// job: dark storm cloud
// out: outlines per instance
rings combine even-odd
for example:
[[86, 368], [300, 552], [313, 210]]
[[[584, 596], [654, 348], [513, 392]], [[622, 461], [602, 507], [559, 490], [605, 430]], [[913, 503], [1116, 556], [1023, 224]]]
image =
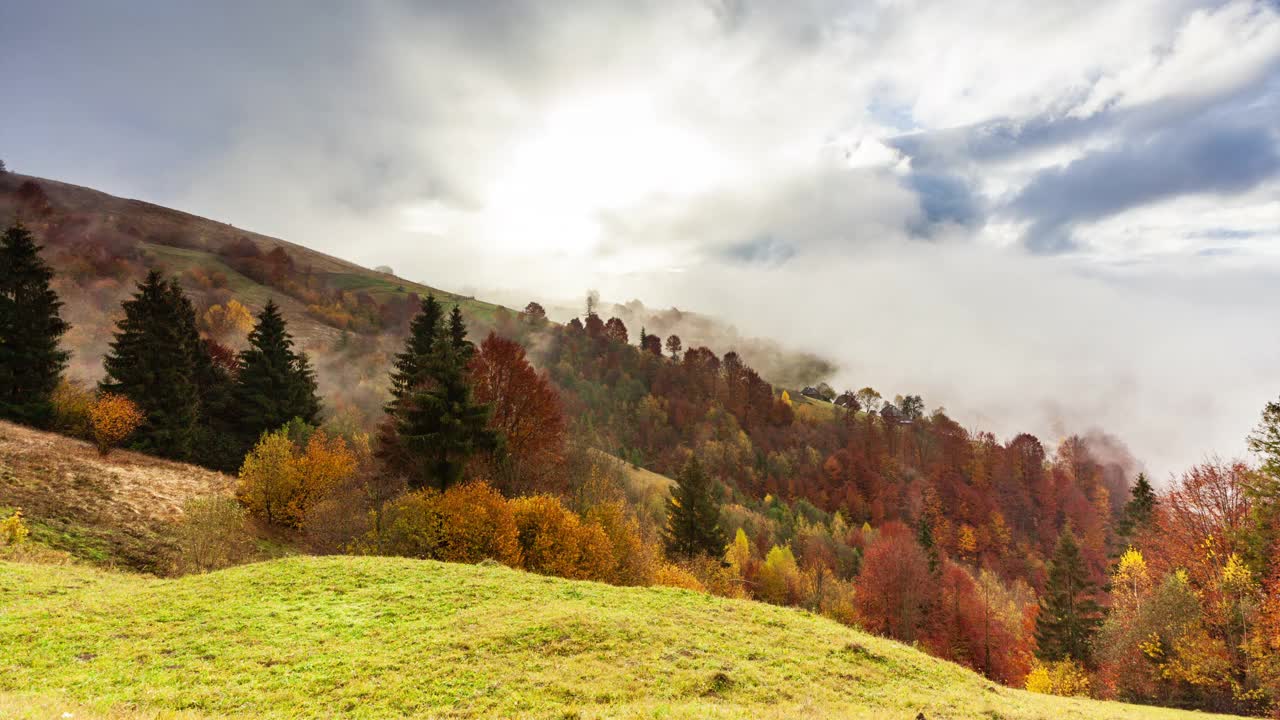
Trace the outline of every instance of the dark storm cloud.
[[1054, 252], [1069, 249], [1074, 245], [1066, 233], [1073, 223], [1096, 220], [1132, 208], [1183, 195], [1205, 193], [1232, 194], [1245, 192], [1280, 173], [1280, 151], [1275, 130], [1263, 127], [1213, 126], [1162, 133], [1144, 141], [1129, 141], [1111, 149], [1090, 153], [1062, 167], [1042, 171], [1027, 184], [1009, 206], [1017, 216], [1034, 220], [1024, 242], [1035, 252]]

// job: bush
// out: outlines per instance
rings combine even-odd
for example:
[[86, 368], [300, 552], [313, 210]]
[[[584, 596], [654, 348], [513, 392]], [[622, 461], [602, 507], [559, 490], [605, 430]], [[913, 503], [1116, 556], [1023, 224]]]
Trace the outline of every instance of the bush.
[[95, 400], [94, 393], [83, 385], [63, 378], [51, 397], [54, 416], [54, 429], [59, 433], [86, 440], [93, 440], [93, 426], [91, 413]]
[[541, 495], [513, 500], [511, 504], [517, 527], [523, 569], [538, 573], [576, 579], [605, 580], [612, 575], [614, 568], [613, 552], [603, 528], [596, 524], [585, 524], [555, 497]]
[[642, 534], [639, 522], [628, 511], [623, 501], [613, 501], [593, 506], [586, 513], [585, 520], [600, 526], [608, 538], [614, 565], [613, 576], [607, 580], [616, 585], [643, 586], [652, 584], [655, 572], [661, 560], [656, 543], [645, 539]]
[[9, 545], [20, 545], [26, 542], [30, 533], [19, 508], [11, 515], [0, 522], [0, 544]]
[[435, 500], [438, 494], [433, 490], [427, 489], [404, 494], [384, 507], [381, 512], [375, 514], [373, 523], [374, 527], [360, 550], [367, 553], [396, 555], [424, 559], [435, 559], [440, 550], [444, 539], [443, 517]]
[[246, 562], [253, 555], [253, 543], [247, 524], [247, 512], [234, 498], [219, 496], [207, 496], [188, 499], [183, 506], [183, 515], [175, 524], [173, 533], [177, 548], [173, 569], [180, 574], [211, 571]]
[[250, 511], [264, 518], [267, 522], [298, 528], [303, 527], [310, 511], [328, 495], [347, 483], [357, 472], [357, 458], [341, 437], [329, 437], [323, 430], [315, 430], [305, 439], [305, 450], [300, 451], [290, 436], [290, 425], [274, 432], [266, 433], [245, 458], [240, 471], [237, 495]]
[[681, 588], [701, 592], [706, 592], [705, 586], [689, 571], [677, 565], [669, 563], [664, 563], [657, 568], [654, 579], [654, 585]]
[[515, 519], [507, 500], [485, 482], [473, 482], [464, 485], [452, 487], [443, 494], [432, 497], [443, 523], [438, 559], [453, 562], [476, 563], [488, 558], [512, 567], [520, 565], [520, 547]]
[[1025, 689], [1032, 692], [1064, 696], [1089, 696], [1089, 680], [1086, 671], [1077, 663], [1069, 659], [1046, 664], [1036, 663], [1027, 675]]
[[99, 396], [90, 409], [90, 417], [93, 438], [99, 453], [105, 456], [116, 446], [130, 435], [143, 421], [145, 416], [135, 403], [125, 396], [111, 393], [104, 393]]

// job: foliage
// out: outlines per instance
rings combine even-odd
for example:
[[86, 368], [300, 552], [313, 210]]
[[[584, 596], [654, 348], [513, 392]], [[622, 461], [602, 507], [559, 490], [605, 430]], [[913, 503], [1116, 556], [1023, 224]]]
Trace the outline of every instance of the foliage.
[[53, 414], [53, 429], [62, 434], [87, 440], [92, 438], [92, 426], [91, 413], [96, 397], [92, 390], [79, 383], [64, 377], [53, 392], [51, 399]]
[[475, 402], [491, 407], [488, 426], [503, 437], [502, 447], [513, 475], [512, 490], [555, 490], [552, 480], [563, 455], [565, 440], [565, 426], [558, 396], [545, 375], [539, 375], [528, 361], [523, 346], [490, 332], [468, 365], [468, 376], [473, 388]]
[[254, 328], [255, 322], [251, 312], [242, 304], [234, 298], [228, 301], [225, 306], [218, 304], [211, 305], [201, 316], [201, 325], [213, 337], [219, 339], [237, 335], [241, 336], [247, 334]]
[[261, 433], [279, 428], [296, 417], [311, 425], [317, 424], [320, 408], [314, 372], [306, 354], [293, 351], [293, 340], [275, 302], [268, 301], [248, 338], [249, 347], [239, 354], [239, 367], [234, 394], [239, 434], [249, 438], [258, 437]]
[[580, 518], [562, 505], [558, 499], [544, 495], [514, 499], [511, 504], [518, 532], [522, 566], [531, 572], [575, 579], [608, 579], [614, 571], [615, 561], [607, 534], [599, 524], [582, 522]]
[[146, 417], [130, 445], [135, 449], [167, 457], [186, 459], [191, 458], [200, 414], [199, 389], [196, 383], [196, 348], [192, 347], [184, 323], [181, 291], [176, 285], [165, 281], [158, 271], [152, 271], [137, 287], [137, 293], [123, 304], [124, 318], [119, 321], [109, 355], [104, 360], [106, 375], [99, 385], [102, 392], [126, 396], [138, 405]]
[[1037, 657], [1047, 661], [1071, 660], [1082, 663], [1089, 662], [1092, 654], [1092, 638], [1101, 622], [1101, 609], [1093, 596], [1097, 589], [1088, 576], [1074, 533], [1067, 527], [1061, 534], [1049, 567], [1045, 590], [1036, 622]]
[[412, 488], [433, 487], [443, 490], [459, 481], [467, 463], [475, 454], [496, 449], [500, 443], [497, 433], [489, 427], [489, 407], [475, 401], [465, 374], [465, 365], [472, 351], [465, 338], [466, 330], [459, 313], [451, 317], [447, 335], [442, 332], [439, 305], [429, 296], [411, 325], [411, 331], [391, 377], [392, 399], [386, 408], [387, 417], [379, 435], [379, 455], [388, 470], [406, 477]]
[[30, 530], [24, 520], [21, 509], [15, 509], [12, 514], [0, 521], [0, 540], [6, 545], [20, 545], [26, 542], [30, 534]]
[[105, 455], [127, 438], [144, 422], [145, 416], [136, 404], [126, 396], [105, 392], [100, 394], [91, 407], [89, 412], [93, 439], [100, 454]]
[[668, 552], [678, 556], [711, 555], [718, 556], [722, 553], [726, 543], [724, 533], [719, 524], [719, 504], [714, 496], [715, 488], [695, 456], [686, 463], [676, 480], [676, 485], [667, 504], [667, 522], [664, 534], [664, 539]]
[[351, 478], [357, 468], [357, 458], [344, 439], [336, 436], [330, 437], [322, 430], [314, 430], [301, 448], [291, 439], [286, 427], [274, 432], [264, 433], [253, 449], [247, 454], [240, 470], [237, 495], [250, 511], [271, 523], [297, 528], [304, 524], [309, 513], [326, 495]]
[[245, 562], [253, 555], [253, 543], [247, 523], [247, 515], [242, 505], [234, 499], [221, 496], [203, 496], [190, 499], [184, 504], [182, 517], [174, 524], [173, 535], [177, 550], [174, 560], [174, 571], [179, 574], [210, 572]]
[[1031, 692], [1063, 696], [1089, 696], [1089, 682], [1088, 675], [1081, 664], [1070, 658], [1045, 664], [1037, 663], [1028, 674], [1024, 688]]
[[52, 397], [70, 355], [59, 347], [60, 339], [70, 327], [60, 316], [62, 303], [50, 286], [54, 273], [40, 257], [41, 248], [37, 246], [31, 232], [19, 223], [9, 228], [0, 238], [0, 418], [37, 426], [47, 426], [53, 419]]
[[907, 642], [915, 641], [927, 620], [928, 609], [936, 581], [929, 569], [927, 558], [906, 527], [897, 522], [883, 528], [864, 556], [856, 600], [859, 618], [865, 628]]

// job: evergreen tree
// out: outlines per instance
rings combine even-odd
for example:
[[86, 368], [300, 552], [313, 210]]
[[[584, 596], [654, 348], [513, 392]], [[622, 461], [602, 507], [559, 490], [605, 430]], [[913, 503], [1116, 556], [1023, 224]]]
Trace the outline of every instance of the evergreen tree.
[[199, 415], [199, 389], [196, 384], [192, 343], [186, 326], [185, 309], [176, 299], [182, 295], [174, 285], [165, 282], [158, 271], [152, 270], [138, 287], [138, 292], [121, 306], [126, 316], [117, 323], [117, 330], [104, 363], [106, 374], [99, 387], [103, 391], [125, 395], [135, 402], [145, 414], [144, 422], [134, 434], [130, 446], [136, 449], [178, 459], [190, 459]]
[[1101, 623], [1101, 608], [1093, 597], [1096, 587], [1089, 579], [1078, 544], [1070, 528], [1064, 528], [1059, 537], [1055, 551], [1048, 568], [1048, 577], [1036, 624], [1037, 656], [1046, 661], [1055, 661], [1068, 658], [1084, 663], [1089, 661], [1091, 654], [1091, 641]]
[[664, 540], [669, 554], [689, 557], [700, 555], [718, 556], [724, 552], [727, 542], [725, 534], [720, 525], [720, 510], [711, 480], [705, 473], [697, 459], [693, 456], [676, 476], [676, 485], [667, 504], [667, 525], [664, 531]]
[[235, 394], [237, 412], [240, 417], [238, 428], [240, 436], [252, 442], [264, 432], [278, 429], [296, 417], [311, 425], [317, 424], [320, 408], [315, 377], [306, 354], [293, 351], [293, 340], [276, 304], [269, 299], [248, 338], [250, 347], [239, 354], [240, 365]]
[[438, 305], [430, 295], [413, 321], [404, 352], [397, 356], [396, 368], [392, 375], [392, 400], [387, 407], [387, 421], [380, 432], [379, 456], [391, 471], [403, 474], [412, 488], [433, 487], [443, 490], [459, 480], [467, 462], [477, 452], [495, 450], [499, 443], [498, 434], [488, 428], [489, 407], [474, 401], [466, 373], [466, 364], [472, 348], [466, 337], [466, 327], [456, 306], [451, 314], [447, 336], [440, 336], [441, 319]]
[[1151, 520], [1158, 501], [1153, 488], [1147, 479], [1144, 473], [1140, 473], [1131, 489], [1131, 498], [1125, 505], [1119, 527], [1119, 534], [1125, 538], [1130, 538], [1137, 532], [1146, 527]]
[[[422, 304], [419, 312], [410, 323], [410, 332], [404, 351], [397, 355], [394, 370], [391, 376], [391, 390], [393, 401], [402, 399], [411, 394], [412, 390], [427, 379], [427, 370], [434, 348], [435, 341], [439, 335], [442, 318], [441, 309], [433, 295], [429, 294]], [[390, 405], [386, 410], [391, 411]]]
[[232, 419], [236, 409], [233, 405], [234, 382], [228, 370], [214, 362], [205, 341], [199, 335], [194, 307], [175, 278], [168, 282], [169, 300], [174, 306], [184, 344], [191, 359], [191, 375], [199, 400], [199, 413], [191, 457], [194, 462], [226, 471], [237, 470], [246, 449], [235, 437]]
[[1250, 502], [1250, 516], [1248, 525], [1242, 533], [1250, 568], [1260, 577], [1273, 577], [1277, 570], [1277, 559], [1280, 555], [1280, 402], [1268, 402], [1264, 408], [1261, 421], [1247, 439], [1250, 450], [1259, 455], [1262, 461], [1260, 468], [1248, 476], [1244, 491]]
[[459, 307], [456, 303], [450, 312], [449, 325], [449, 337], [451, 346], [462, 357], [464, 362], [469, 360], [474, 351], [474, 345], [467, 340], [467, 327]]
[[50, 286], [52, 272], [39, 256], [39, 248], [30, 232], [19, 223], [7, 230], [0, 240], [0, 417], [37, 426], [46, 426], [52, 418], [51, 396], [67, 363], [69, 353], [59, 348], [59, 339], [70, 327], [60, 317], [59, 310], [62, 304]]
[[940, 556], [933, 535], [932, 522], [927, 515], [921, 514], [917, 531], [917, 540], [928, 560], [929, 569], [932, 574], [937, 575], [940, 567]]

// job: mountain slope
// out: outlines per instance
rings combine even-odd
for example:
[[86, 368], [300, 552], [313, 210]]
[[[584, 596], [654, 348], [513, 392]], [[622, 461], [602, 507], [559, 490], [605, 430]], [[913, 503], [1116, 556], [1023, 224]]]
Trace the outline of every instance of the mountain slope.
[[194, 496], [232, 493], [234, 478], [199, 467], [120, 450], [103, 459], [89, 442], [0, 421], [0, 507], [20, 507], [34, 526], [35, 539], [48, 546], [96, 563], [126, 566], [138, 570], [157, 571], [166, 541], [162, 534], [166, 523], [180, 516], [183, 503]]
[[800, 611], [670, 589], [635, 589], [547, 578], [503, 568], [384, 558], [289, 558], [174, 580], [158, 580], [79, 567], [0, 563], [0, 647], [17, 649], [0, 657], [0, 707], [60, 708], [62, 701], [115, 717], [150, 716], [153, 711], [183, 710], [211, 716], [318, 717], [346, 714], [355, 717], [653, 717], [686, 718], [852, 717], [927, 718], [1190, 718], [1192, 714], [1084, 700], [1051, 698], [999, 687], [958, 666]]

